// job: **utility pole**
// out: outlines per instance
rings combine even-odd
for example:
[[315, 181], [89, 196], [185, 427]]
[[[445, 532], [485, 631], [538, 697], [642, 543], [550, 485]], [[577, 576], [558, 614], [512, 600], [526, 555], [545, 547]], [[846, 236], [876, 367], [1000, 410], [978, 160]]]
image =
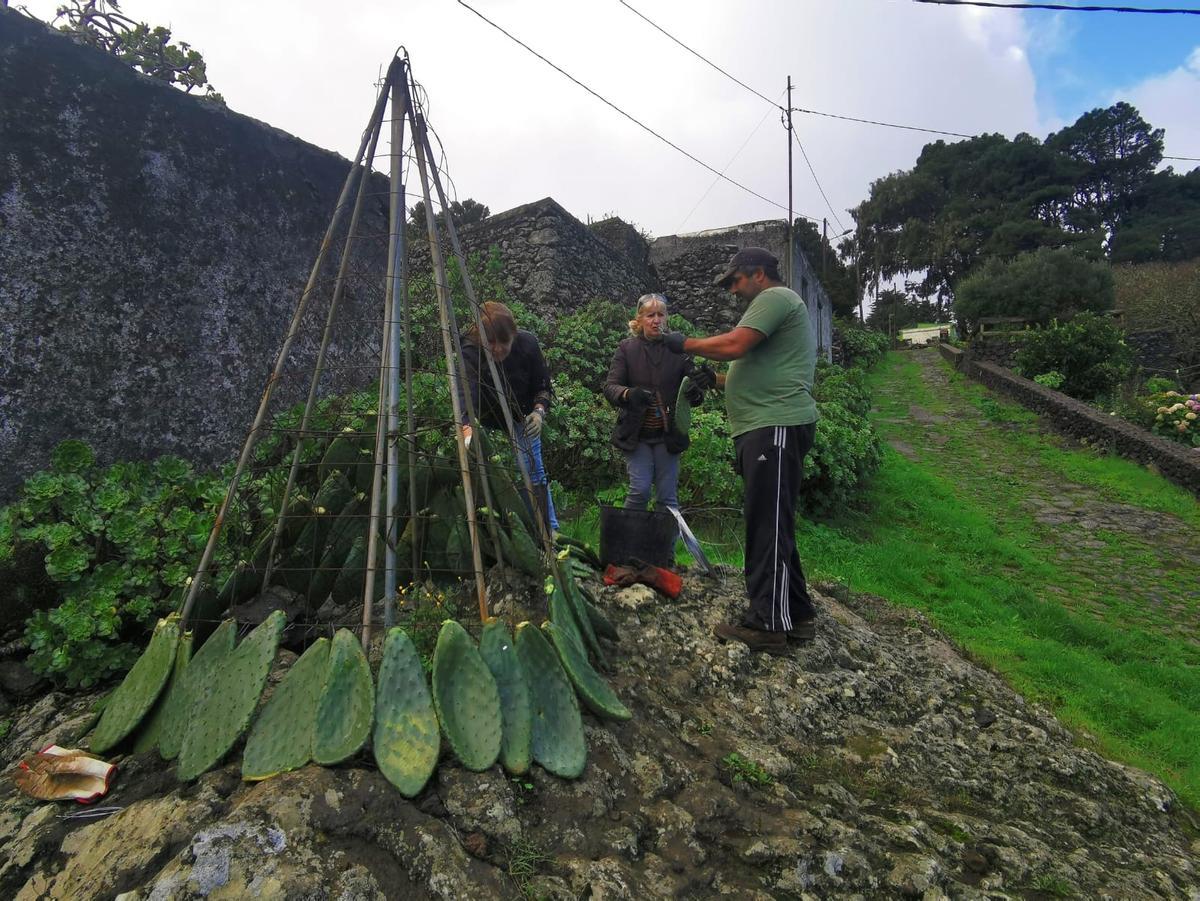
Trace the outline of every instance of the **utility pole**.
[[859, 233], [856, 233], [855, 244], [854, 273], [854, 281], [860, 316], [860, 322], [865, 324], [865, 320], [863, 302], [863, 288], [860, 276], [860, 262], [862, 250], [861, 245], [861, 237]]
[[823, 217], [822, 222], [822, 245], [821, 249], [822, 253], [821, 257], [822, 267], [822, 282], [823, 286], [827, 285], [827, 273], [826, 248], [828, 243], [827, 232], [827, 219]]
[[793, 278], [794, 233], [793, 224], [794, 215], [792, 207], [793, 199], [792, 152], [793, 139], [792, 132], [792, 80], [790, 74], [787, 79], [787, 103], [786, 118], [788, 161], [788, 206], [786, 263], [787, 275], [787, 284], [794, 289]]

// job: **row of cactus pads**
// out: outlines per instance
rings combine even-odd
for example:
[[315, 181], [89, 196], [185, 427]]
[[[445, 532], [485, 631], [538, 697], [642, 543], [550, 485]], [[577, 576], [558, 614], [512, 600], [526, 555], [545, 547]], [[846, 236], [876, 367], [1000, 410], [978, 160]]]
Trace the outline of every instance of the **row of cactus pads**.
[[[370, 741], [379, 770], [407, 798], [419, 793], [435, 770], [443, 737], [464, 767], [481, 772], [499, 762], [512, 774], [526, 773], [533, 761], [560, 778], [578, 778], [586, 765], [586, 745], [579, 700], [596, 716], [625, 721], [632, 715], [589, 661], [589, 652], [604, 660], [598, 635], [616, 640], [616, 631], [576, 585], [570, 565], [546, 582], [550, 618], [540, 628], [524, 621], [511, 633], [506, 623], [493, 617], [483, 624], [478, 646], [459, 622], [445, 620], [438, 635], [429, 683], [414, 643], [400, 627], [387, 631], [377, 681], [357, 637], [346, 628], [309, 646], [290, 668], [249, 729], [242, 761], [243, 779], [260, 780], [309, 764], [334, 765], [358, 753]], [[287, 620], [277, 609], [235, 647], [237, 624], [224, 620], [193, 655], [191, 633], [182, 631], [176, 614], [159, 622], [146, 650], [111, 695], [90, 738], [90, 750], [101, 754], [130, 739], [136, 752], [157, 748], [164, 760], [177, 760], [177, 776], [182, 782], [195, 779], [223, 760], [253, 719]]]

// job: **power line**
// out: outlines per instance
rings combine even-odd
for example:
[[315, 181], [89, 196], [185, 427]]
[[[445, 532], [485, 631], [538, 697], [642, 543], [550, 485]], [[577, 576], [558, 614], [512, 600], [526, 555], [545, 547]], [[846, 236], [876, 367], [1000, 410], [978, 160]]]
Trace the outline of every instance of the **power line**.
[[1012, 2], [990, 2], [990, 0], [914, 0], [914, 2], [921, 3], [952, 6], [968, 6], [1001, 9], [1023, 10], [1028, 9], [1080, 12], [1104, 12], [1123, 13], [1200, 15], [1200, 8], [1157, 8], [1114, 6], [1079, 6], [1063, 4]]
[[808, 156], [803, 144], [800, 140], [798, 134], [792, 127], [791, 132], [800, 150], [812, 177], [826, 205], [838, 226], [839, 230], [845, 231], [844, 226], [831, 204], [817, 176]]
[[975, 137], [974, 135], [894, 123], [825, 112], [809, 109], [792, 107], [792, 112], [807, 114], [860, 123], [905, 130], [969, 139]]
[[679, 46], [709, 66], [773, 106], [783, 110], [778, 101], [772, 100], [749, 85], [737, 78], [721, 67], [671, 34], [633, 7], [625, 0], [618, 0], [621, 4]]
[[[743, 184], [727, 176], [625, 111], [582, 82], [462, 0], [456, 0], [459, 4], [557, 71], [578, 86], [642, 129], [720, 178], [765, 202], [786, 211], [787, 207], [765, 196]], [[804, 218], [817, 221], [815, 217], [799, 214]]]
[[1166, 160], [1185, 161], [1200, 162], [1200, 158], [1196, 158], [1179, 156], [1163, 156], [1162, 159]]
[[[773, 110], [768, 110], [763, 116], [759, 123], [747, 137], [726, 165], [723, 171], [727, 171], [758, 132], [771, 114]], [[676, 229], [676, 233], [682, 233], [684, 226], [719, 181], [719, 178], [714, 178], [706, 190], [697, 201], [684, 219]], [[780, 94], [781, 98], [786, 88]]]

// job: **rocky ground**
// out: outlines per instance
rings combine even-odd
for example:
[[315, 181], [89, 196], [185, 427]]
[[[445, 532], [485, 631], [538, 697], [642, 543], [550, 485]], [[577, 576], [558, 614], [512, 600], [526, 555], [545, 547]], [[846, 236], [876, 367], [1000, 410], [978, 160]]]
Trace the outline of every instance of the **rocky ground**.
[[[1195, 819], [1158, 780], [1084, 750], [1049, 713], [1022, 700], [996, 677], [966, 660], [920, 617], [869, 597], [820, 598], [819, 637], [789, 657], [758, 656], [713, 640], [710, 626], [734, 612], [739, 584], [694, 577], [677, 603], [663, 601], [641, 586], [600, 595], [624, 635], [612, 654], [612, 682], [635, 715], [629, 723], [586, 721], [590, 756], [583, 779], [566, 783], [539, 770], [513, 780], [499, 769], [471, 774], [446, 756], [424, 794], [407, 802], [374, 769], [367, 754], [337, 769], [311, 767], [257, 784], [241, 783], [237, 759], [183, 787], [154, 753], [124, 758], [112, 793], [100, 803], [119, 809], [100, 819], [80, 819], [84, 806], [31, 803], [6, 780], [0, 790], [0, 897], [89, 899], [518, 897], [607, 899], [729, 896], [741, 898], [1200, 898], [1200, 833]], [[71, 745], [96, 698], [51, 694], [9, 713], [13, 726], [0, 742], [4, 765], [50, 741]]]

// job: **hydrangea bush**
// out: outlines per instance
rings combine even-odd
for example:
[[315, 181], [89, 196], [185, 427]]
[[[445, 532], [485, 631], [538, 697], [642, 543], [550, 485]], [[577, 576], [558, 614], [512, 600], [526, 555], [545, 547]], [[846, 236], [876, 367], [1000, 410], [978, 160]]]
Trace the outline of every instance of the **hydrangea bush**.
[[1172, 390], [1152, 395], [1148, 400], [1149, 404], [1155, 408], [1155, 415], [1151, 430], [1156, 434], [1195, 448], [1200, 449], [1200, 393], [1186, 396]]

